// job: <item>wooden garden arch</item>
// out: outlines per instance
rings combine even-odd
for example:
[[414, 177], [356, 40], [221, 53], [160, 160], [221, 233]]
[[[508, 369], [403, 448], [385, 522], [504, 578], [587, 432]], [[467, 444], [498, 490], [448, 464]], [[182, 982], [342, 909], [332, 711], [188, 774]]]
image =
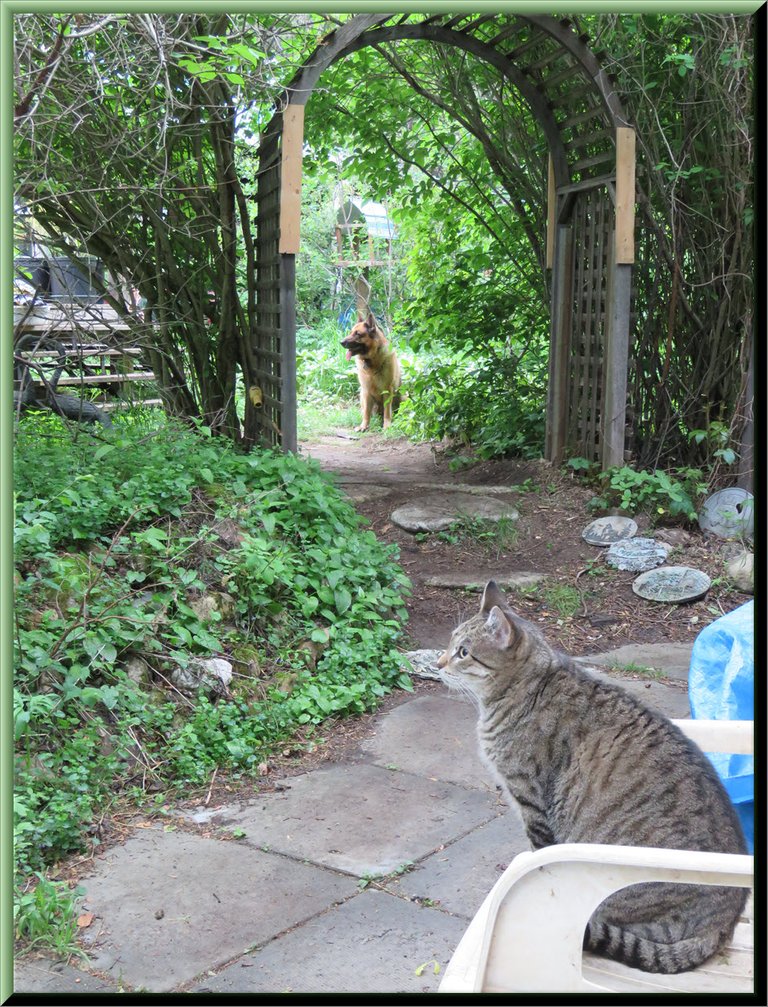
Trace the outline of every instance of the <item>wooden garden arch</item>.
[[634, 253], [635, 135], [598, 55], [567, 21], [544, 15], [486, 14], [424, 16], [415, 22], [409, 14], [359, 14], [325, 37], [288, 86], [282, 102], [263, 134], [259, 155], [256, 256], [257, 300], [255, 341], [251, 347], [252, 387], [246, 403], [246, 438], [296, 451], [295, 294], [295, 257], [298, 252], [304, 107], [324, 70], [339, 59], [363, 47], [404, 39], [430, 40], [457, 47], [491, 63], [520, 91], [544, 133], [549, 145], [547, 268], [551, 270], [550, 360], [545, 455], [556, 463], [573, 454], [596, 460], [604, 467], [624, 462], [632, 271]]

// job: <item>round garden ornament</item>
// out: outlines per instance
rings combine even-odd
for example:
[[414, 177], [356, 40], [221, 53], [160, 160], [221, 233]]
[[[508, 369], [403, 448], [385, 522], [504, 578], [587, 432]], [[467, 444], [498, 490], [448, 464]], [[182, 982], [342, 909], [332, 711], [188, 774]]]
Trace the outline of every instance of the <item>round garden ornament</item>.
[[666, 603], [680, 603], [694, 601], [704, 596], [711, 585], [710, 578], [701, 571], [686, 566], [669, 566], [646, 571], [636, 578], [632, 585], [634, 593], [647, 600]]
[[661, 565], [666, 560], [670, 547], [664, 543], [651, 538], [633, 537], [612, 544], [608, 549], [606, 556], [606, 562], [615, 568], [633, 572], [640, 572], [650, 570]]
[[599, 546], [609, 546], [617, 542], [630, 538], [635, 535], [638, 529], [637, 524], [630, 518], [612, 515], [599, 518], [590, 523], [582, 532], [582, 538], [589, 544]]
[[698, 519], [701, 530], [724, 538], [752, 537], [754, 525], [754, 497], [742, 488], [732, 487], [715, 492], [705, 502]]

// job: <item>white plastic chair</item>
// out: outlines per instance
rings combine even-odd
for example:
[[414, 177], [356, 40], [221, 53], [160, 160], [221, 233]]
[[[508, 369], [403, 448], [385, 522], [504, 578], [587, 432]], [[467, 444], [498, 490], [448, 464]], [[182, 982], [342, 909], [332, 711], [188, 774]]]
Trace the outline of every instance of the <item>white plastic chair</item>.
[[[452, 956], [439, 988], [439, 993], [542, 992], [727, 992], [753, 992], [753, 947], [752, 898], [729, 946], [693, 971], [672, 975], [649, 974], [582, 951], [584, 928], [594, 911], [611, 893], [637, 882], [656, 881], [753, 887], [753, 856], [593, 844], [561, 844], [517, 855], [490, 891]], [[753, 749], [753, 721], [676, 721], [674, 722], [704, 750], [749, 754]]]

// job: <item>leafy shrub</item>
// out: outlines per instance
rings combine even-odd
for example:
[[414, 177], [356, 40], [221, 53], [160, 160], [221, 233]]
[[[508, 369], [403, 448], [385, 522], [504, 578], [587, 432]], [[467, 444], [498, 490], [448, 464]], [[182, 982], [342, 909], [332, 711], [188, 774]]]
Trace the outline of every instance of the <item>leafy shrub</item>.
[[297, 334], [297, 392], [302, 402], [318, 402], [326, 404], [330, 402], [349, 401], [356, 398], [358, 389], [357, 374], [354, 364], [346, 359], [346, 352], [340, 341], [348, 334], [334, 321], [326, 321], [314, 329], [298, 329]]
[[652, 471], [637, 471], [627, 466], [616, 466], [609, 469], [599, 475], [600, 495], [591, 500], [589, 506], [594, 509], [617, 507], [632, 513], [645, 512], [655, 521], [664, 520], [695, 521], [697, 516], [696, 502], [708, 489], [702, 470], [687, 468], [676, 469], [671, 475], [659, 469]]
[[421, 361], [421, 368], [409, 382], [409, 397], [403, 404], [397, 419], [398, 427], [411, 435], [423, 438], [448, 439], [472, 445], [480, 458], [489, 458], [507, 455], [539, 457], [543, 449], [545, 418], [545, 407], [542, 389], [546, 387], [545, 378], [536, 372], [524, 371], [514, 359], [493, 354], [489, 348], [483, 357], [473, 350], [440, 357], [430, 356]]
[[[409, 582], [398, 565], [396, 548], [379, 542], [316, 464], [270, 450], [244, 455], [206, 433], [162, 422], [153, 430], [133, 431], [130, 422], [94, 437], [27, 416], [20, 425], [16, 447], [17, 493], [15, 684], [14, 701], [17, 870], [25, 876], [92, 842], [91, 822], [118, 793], [149, 783], [155, 788], [202, 783], [216, 766], [247, 774], [288, 736], [326, 718], [369, 710], [392, 687], [410, 687], [396, 649]], [[176, 667], [184, 667], [193, 656], [228, 655], [246, 644], [259, 654], [265, 680], [235, 679], [231, 698], [186, 700], [162, 687]], [[204, 618], [193, 601], [213, 588], [228, 593], [233, 623], [225, 624], [220, 612]], [[157, 687], [138, 687], [124, 674], [125, 661], [139, 654], [151, 667]], [[301, 656], [301, 642], [320, 639], [325, 649], [313, 670]], [[238, 528], [237, 539], [224, 547], [217, 530], [224, 521]], [[279, 673], [291, 675], [293, 690], [283, 693], [275, 685]]]

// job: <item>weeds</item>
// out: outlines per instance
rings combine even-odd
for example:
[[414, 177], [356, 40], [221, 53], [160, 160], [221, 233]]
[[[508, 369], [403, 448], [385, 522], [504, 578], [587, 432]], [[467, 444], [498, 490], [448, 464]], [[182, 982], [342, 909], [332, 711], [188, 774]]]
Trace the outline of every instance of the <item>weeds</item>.
[[466, 515], [462, 515], [449, 528], [437, 533], [436, 537], [441, 541], [451, 545], [466, 544], [475, 544], [484, 548], [487, 553], [497, 559], [503, 553], [515, 547], [519, 533], [516, 521], [508, 517], [502, 517], [496, 522]]
[[632, 662], [622, 663], [617, 662], [608, 666], [607, 670], [620, 674], [625, 674], [636, 675], [657, 680], [662, 680], [667, 678], [668, 676], [664, 671], [647, 666], [638, 665]]
[[697, 517], [697, 506], [707, 491], [707, 480], [703, 471], [696, 468], [679, 468], [669, 473], [658, 469], [651, 471], [636, 471], [628, 466], [616, 466], [598, 474], [596, 465], [583, 458], [570, 458], [567, 465], [573, 472], [582, 473], [587, 482], [596, 486], [600, 492], [587, 504], [591, 510], [603, 510], [615, 508], [634, 514], [641, 512], [647, 513], [655, 524], [662, 520], [672, 522], [694, 522]]
[[85, 952], [77, 945], [78, 926], [77, 921], [77, 903], [85, 890], [79, 887], [73, 891], [63, 882], [48, 880], [42, 873], [36, 873], [35, 881], [25, 887], [16, 886], [14, 893], [14, 937], [28, 948], [46, 949], [55, 952], [57, 956], [65, 959], [75, 956], [86, 958]]
[[546, 606], [563, 618], [573, 618], [579, 611], [582, 605], [581, 595], [577, 589], [569, 585], [553, 584], [553, 585], [541, 588], [540, 592]]

